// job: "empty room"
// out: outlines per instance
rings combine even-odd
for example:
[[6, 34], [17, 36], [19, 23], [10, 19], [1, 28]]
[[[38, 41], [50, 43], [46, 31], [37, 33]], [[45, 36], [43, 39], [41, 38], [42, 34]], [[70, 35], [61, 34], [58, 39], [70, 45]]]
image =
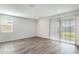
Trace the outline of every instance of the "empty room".
[[79, 4], [0, 4], [0, 54], [78, 54], [79, 52]]

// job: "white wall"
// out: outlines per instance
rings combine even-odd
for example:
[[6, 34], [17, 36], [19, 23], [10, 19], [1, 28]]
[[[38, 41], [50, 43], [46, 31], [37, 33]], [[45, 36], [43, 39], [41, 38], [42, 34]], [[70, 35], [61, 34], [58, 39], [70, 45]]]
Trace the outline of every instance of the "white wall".
[[[0, 42], [5, 41], [15, 40], [20, 39], [31, 37], [36, 36], [36, 27], [37, 21], [36, 20], [28, 19], [17, 17], [8, 16], [4, 15], [0, 15]], [[9, 19], [13, 20], [13, 27], [14, 25], [13, 29], [14, 28], [12, 33], [5, 33], [1, 32], [1, 20], [8, 20]]]
[[45, 19], [39, 19], [38, 21], [37, 30], [37, 34], [39, 37], [48, 38], [49, 38], [49, 19], [47, 18]]

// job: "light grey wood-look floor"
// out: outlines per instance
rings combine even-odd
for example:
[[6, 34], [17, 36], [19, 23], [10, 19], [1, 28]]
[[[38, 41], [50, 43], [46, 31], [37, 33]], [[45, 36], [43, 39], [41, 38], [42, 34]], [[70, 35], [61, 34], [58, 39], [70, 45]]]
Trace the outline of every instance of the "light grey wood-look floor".
[[74, 54], [79, 53], [79, 47], [77, 46], [65, 43], [56, 41], [46, 39], [37, 37], [33, 38], [31, 38], [19, 40], [12, 41], [6, 42], [1, 42], [0, 45], [0, 54]]

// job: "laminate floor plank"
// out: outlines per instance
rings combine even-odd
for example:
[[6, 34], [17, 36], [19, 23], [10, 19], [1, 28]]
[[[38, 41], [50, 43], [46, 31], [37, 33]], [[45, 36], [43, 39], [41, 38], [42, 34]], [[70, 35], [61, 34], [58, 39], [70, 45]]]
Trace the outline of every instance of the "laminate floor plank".
[[43, 38], [37, 37], [33, 38], [28, 38], [17, 40], [5, 42], [1, 42], [0, 45], [0, 54], [78, 54], [79, 52], [79, 47], [74, 45], [62, 42], [51, 40]]

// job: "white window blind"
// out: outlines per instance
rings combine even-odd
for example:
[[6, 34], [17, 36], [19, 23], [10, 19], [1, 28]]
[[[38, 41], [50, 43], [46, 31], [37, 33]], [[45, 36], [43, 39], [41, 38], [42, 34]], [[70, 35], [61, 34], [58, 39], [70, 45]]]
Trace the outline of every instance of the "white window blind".
[[13, 20], [2, 20], [2, 32], [13, 32]]

